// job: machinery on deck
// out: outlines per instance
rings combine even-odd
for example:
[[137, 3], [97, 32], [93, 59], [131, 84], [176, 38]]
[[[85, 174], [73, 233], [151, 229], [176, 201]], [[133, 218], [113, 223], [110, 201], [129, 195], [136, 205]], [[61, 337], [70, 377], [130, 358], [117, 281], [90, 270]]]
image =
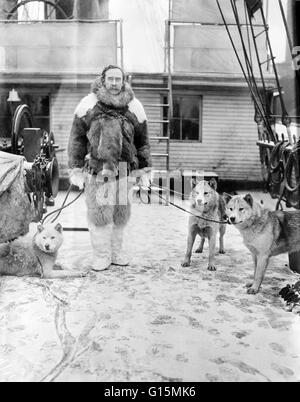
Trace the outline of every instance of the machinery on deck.
[[[46, 211], [46, 206], [54, 205], [54, 198], [57, 196], [59, 184], [59, 170], [55, 152], [58, 147], [55, 144], [54, 135], [40, 128], [35, 128], [32, 114], [29, 107], [25, 104], [21, 104], [16, 109], [13, 115], [11, 127], [11, 133], [0, 133], [0, 163], [2, 159], [0, 175], [0, 191], [2, 183], [6, 191], [10, 191], [4, 183], [8, 175], [8, 169], [6, 172], [6, 165], [9, 166], [9, 161], [20, 160], [24, 160], [24, 170], [25, 190], [31, 203], [32, 217], [32, 221], [39, 222]], [[0, 238], [0, 242], [10, 240], [9, 235], [5, 235], [5, 239]], [[12, 233], [12, 238], [16, 237], [16, 233]], [[4, 161], [8, 161], [7, 165]]]
[[[230, 0], [225, 4], [230, 4], [238, 35], [233, 35], [231, 24], [227, 23], [223, 8], [224, 2], [216, 0], [227, 32], [244, 76], [249, 88], [255, 107], [255, 119], [258, 129], [258, 144], [263, 178], [266, 188], [273, 198], [278, 198], [278, 209], [281, 201], [285, 201], [287, 207], [293, 207], [300, 210], [300, 172], [299, 168], [300, 154], [300, 107], [295, 97], [295, 104], [293, 109], [294, 115], [290, 115], [286, 106], [286, 92], [282, 85], [271, 44], [269, 29], [262, 0]], [[287, 68], [291, 70], [290, 77], [295, 86], [295, 90], [299, 95], [300, 83], [300, 69], [295, 66], [293, 72], [292, 61], [295, 47], [292, 42], [292, 36], [290, 31], [295, 30], [294, 26], [289, 26], [281, 0], [278, 0], [278, 5], [286, 32], [288, 46], [290, 51], [291, 63]], [[265, 45], [264, 49], [259, 45], [262, 41]], [[299, 5], [294, 1], [295, 10]], [[244, 9], [241, 8], [240, 3], [244, 3]], [[270, 85], [271, 75], [274, 83]], [[294, 15], [295, 25], [297, 19]]]
[[[300, 16], [300, 4], [295, 0], [289, 0], [288, 6], [290, 15], [287, 16], [281, 0], [271, 2], [272, 7], [278, 7], [278, 14], [281, 18], [281, 22], [286, 34], [287, 52], [286, 56], [289, 61], [286, 65], [288, 79], [283, 80], [280, 76], [271, 44], [270, 31], [265, 12], [265, 5], [262, 0], [227, 0], [226, 7], [231, 6], [233, 24], [228, 22], [225, 17], [225, 2], [221, 0], [216, 0], [225, 27], [253, 100], [255, 108], [255, 120], [257, 124], [258, 132], [257, 143], [260, 157], [263, 179], [266, 189], [274, 199], [278, 199], [277, 210], [285, 203], [286, 207], [300, 209], [300, 65], [298, 65], [299, 58], [296, 45], [300, 38], [299, 20]], [[289, 256], [291, 269], [300, 273], [300, 252]], [[291, 92], [295, 93], [293, 102], [288, 111], [286, 99], [291, 97]], [[282, 81], [289, 87], [283, 89]], [[273, 84], [269, 84], [272, 76]], [[266, 46], [261, 46], [262, 42]]]

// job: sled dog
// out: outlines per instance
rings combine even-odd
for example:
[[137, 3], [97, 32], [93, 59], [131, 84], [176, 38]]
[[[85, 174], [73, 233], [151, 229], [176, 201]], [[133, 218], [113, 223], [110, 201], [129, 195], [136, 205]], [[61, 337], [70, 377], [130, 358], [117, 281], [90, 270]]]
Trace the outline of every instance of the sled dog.
[[38, 224], [36, 233], [33, 237], [31, 243], [21, 237], [13, 242], [0, 244], [0, 275], [6, 275], [22, 277], [23, 276], [40, 276], [45, 279], [50, 278], [56, 278], [81, 277], [84, 273], [62, 269], [60, 265], [56, 264], [58, 251], [63, 242], [63, 227], [59, 224], [48, 224], [44, 226]]
[[226, 195], [226, 213], [228, 222], [236, 227], [243, 237], [244, 243], [251, 253], [253, 258], [254, 266], [254, 281], [246, 285], [248, 289], [246, 293], [253, 294], [258, 293], [267, 269], [270, 257], [285, 253], [292, 253], [300, 250], [300, 211], [271, 211], [265, 208], [260, 204], [254, 201], [252, 196], [249, 194], [245, 196], [238, 195], [233, 197]]
[[[219, 243], [219, 253], [225, 254], [224, 245], [225, 224], [221, 224], [208, 221], [210, 220], [217, 221], [222, 221], [225, 214], [225, 203], [222, 197], [217, 192], [217, 183], [215, 179], [212, 179], [208, 182], [204, 180], [197, 183], [193, 189], [190, 196], [190, 205], [192, 213], [201, 217], [189, 216], [188, 229], [187, 249], [184, 260], [181, 266], [186, 267], [190, 266], [192, 251], [196, 236], [199, 235], [201, 239], [200, 245], [196, 251], [196, 253], [202, 253], [205, 240], [208, 237], [209, 245], [209, 253], [208, 270], [212, 271], [216, 270], [214, 262], [215, 257], [217, 233], [220, 232]], [[208, 219], [208, 220], [200, 219], [202, 218]]]

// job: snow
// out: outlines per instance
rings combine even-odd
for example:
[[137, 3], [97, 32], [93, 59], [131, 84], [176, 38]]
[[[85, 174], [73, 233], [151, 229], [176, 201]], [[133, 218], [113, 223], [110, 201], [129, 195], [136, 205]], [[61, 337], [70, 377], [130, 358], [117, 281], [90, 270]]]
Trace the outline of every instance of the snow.
[[[132, 217], [127, 228], [126, 245], [133, 262], [127, 267], [112, 266], [108, 271], [90, 274], [85, 278], [61, 280], [43, 280], [36, 278], [2, 277], [0, 283], [0, 359], [2, 363], [0, 370], [1, 381], [126, 381], [133, 381], [260, 382], [273, 381], [292, 382], [300, 380], [300, 322], [298, 314], [285, 311], [283, 303], [278, 294], [282, 287], [299, 279], [299, 275], [292, 273], [286, 266], [288, 257], [284, 254], [272, 260], [259, 294], [253, 296], [246, 293], [245, 284], [253, 274], [251, 256], [243, 244], [240, 235], [233, 227], [229, 226], [225, 238], [226, 254], [216, 256], [217, 272], [207, 272], [208, 245], [201, 255], [193, 254], [191, 268], [182, 268], [180, 264], [185, 253], [188, 215], [172, 206], [160, 205], [156, 202], [146, 205], [138, 201], [133, 204]], [[66, 232], [58, 260], [70, 269], [87, 269], [92, 258], [88, 232]], [[58, 221], [65, 227], [86, 227], [84, 196], [61, 214]], [[263, 198], [267, 204], [275, 204], [266, 194], [254, 193], [257, 199]], [[59, 193], [55, 207], [61, 206], [65, 193]], [[77, 194], [71, 193], [70, 200]], [[36, 229], [32, 224], [31, 233]]]

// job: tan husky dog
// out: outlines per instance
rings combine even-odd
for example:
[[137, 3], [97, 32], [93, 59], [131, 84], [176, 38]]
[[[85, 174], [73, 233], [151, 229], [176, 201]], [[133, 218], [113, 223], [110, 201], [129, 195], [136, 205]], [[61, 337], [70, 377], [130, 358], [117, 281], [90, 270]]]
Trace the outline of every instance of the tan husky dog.
[[246, 293], [253, 294], [258, 293], [268, 265], [270, 257], [285, 253], [292, 253], [300, 250], [300, 211], [271, 211], [265, 208], [260, 204], [254, 201], [251, 195], [242, 196], [239, 195], [234, 197], [226, 196], [226, 213], [228, 218], [228, 222], [236, 227], [240, 232], [243, 238], [245, 244], [252, 254], [254, 265], [254, 282], [246, 285], [248, 289]]
[[219, 252], [225, 254], [223, 238], [225, 233], [225, 225], [217, 223], [224, 220], [223, 218], [225, 214], [225, 203], [221, 196], [217, 192], [217, 183], [215, 179], [211, 179], [209, 182], [205, 181], [200, 181], [192, 191], [190, 198], [190, 207], [193, 214], [202, 217], [198, 218], [195, 216], [190, 216], [188, 226], [188, 237], [186, 254], [182, 266], [186, 267], [190, 266], [192, 250], [197, 234], [201, 237], [201, 242], [199, 247], [196, 251], [196, 253], [202, 253], [205, 240], [208, 237], [209, 245], [209, 255], [208, 270], [212, 271], [216, 270], [214, 263], [216, 248], [217, 233], [220, 232], [219, 244], [220, 244]]

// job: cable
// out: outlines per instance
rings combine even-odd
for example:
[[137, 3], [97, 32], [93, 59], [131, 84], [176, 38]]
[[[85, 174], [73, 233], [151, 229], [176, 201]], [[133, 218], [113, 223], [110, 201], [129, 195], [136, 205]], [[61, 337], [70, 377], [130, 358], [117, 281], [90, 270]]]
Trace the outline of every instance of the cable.
[[[230, 224], [226, 221], [219, 221], [211, 219], [205, 218], [202, 216], [197, 215], [186, 209], [181, 207], [178, 205], [172, 202], [169, 202], [169, 204], [180, 210], [189, 214], [195, 217], [209, 222], [221, 224]], [[158, 193], [158, 192], [151, 190], [150, 186], [147, 190], [147, 194], [150, 189], [154, 194], [158, 195], [158, 197], [164, 201], [166, 201], [166, 198], [165, 198]], [[146, 190], [143, 188], [140, 189], [145, 192]]]
[[62, 211], [62, 210], [66, 208], [72, 204], [81, 196], [84, 191], [85, 190], [81, 190], [79, 194], [69, 203], [65, 205], [66, 202], [71, 190], [72, 186], [73, 185], [70, 185], [64, 200], [61, 207], [52, 212], [48, 214], [42, 219], [41, 224], [44, 224], [45, 220], [50, 216], [58, 212], [57, 216], [50, 222], [53, 223], [58, 219], [58, 218]]
[[297, 182], [295, 186], [293, 187], [291, 183], [292, 179], [292, 173], [294, 168], [297, 175], [297, 169], [298, 171], [298, 176], [299, 174], [299, 160], [300, 144], [299, 142], [295, 148], [294, 148], [290, 154], [286, 165], [285, 174], [285, 186], [288, 191], [292, 193], [293, 193], [298, 190], [300, 186], [300, 182], [299, 177], [296, 177]]

